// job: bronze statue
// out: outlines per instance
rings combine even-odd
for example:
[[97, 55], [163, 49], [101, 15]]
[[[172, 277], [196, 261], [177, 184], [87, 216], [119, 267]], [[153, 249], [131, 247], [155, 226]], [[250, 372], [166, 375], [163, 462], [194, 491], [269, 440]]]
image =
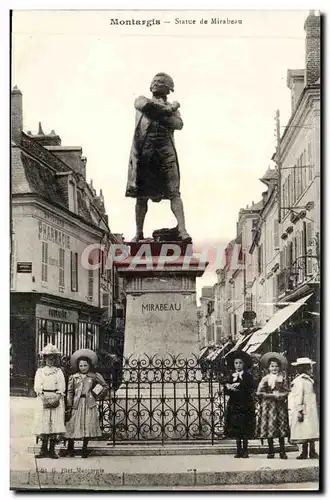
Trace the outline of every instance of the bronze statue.
[[130, 156], [126, 196], [136, 198], [136, 234], [133, 241], [140, 241], [144, 239], [143, 232], [143, 226], [148, 207], [149, 198], [154, 202], [159, 202], [164, 199], [169, 199], [171, 203], [171, 209], [177, 220], [178, 240], [191, 243], [191, 238], [186, 230], [183, 206], [180, 193], [180, 176], [179, 165], [173, 137], [175, 130], [181, 130], [184, 125], [178, 110], [180, 106], [178, 102], [168, 103], [167, 98], [168, 94], [174, 90], [174, 83], [171, 77], [164, 73], [158, 73], [152, 80], [150, 87], [152, 94], [151, 100], [142, 96], [137, 98], [134, 104], [136, 111], [136, 126]]

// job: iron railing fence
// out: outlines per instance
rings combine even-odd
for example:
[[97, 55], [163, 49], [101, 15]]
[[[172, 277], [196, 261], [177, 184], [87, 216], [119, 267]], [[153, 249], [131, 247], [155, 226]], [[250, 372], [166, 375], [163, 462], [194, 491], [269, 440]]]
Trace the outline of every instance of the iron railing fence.
[[[98, 403], [100, 423], [103, 435], [101, 439], [108, 441], [111, 445], [128, 444], [142, 444], [155, 443], [163, 445], [173, 443], [206, 443], [212, 445], [225, 438], [224, 432], [225, 418], [228, 397], [224, 392], [224, 385], [229, 374], [224, 366], [216, 368], [201, 366], [197, 357], [185, 358], [181, 355], [175, 356], [169, 355], [165, 357], [153, 356], [132, 357], [122, 360], [106, 353], [98, 353], [99, 361], [97, 370], [103, 375], [110, 389]], [[68, 355], [61, 358], [61, 365], [67, 379], [70, 373], [70, 359]], [[256, 388], [264, 373], [254, 365], [252, 372]], [[255, 395], [256, 418], [259, 418], [259, 401]], [[288, 374], [288, 382], [292, 378], [294, 374]]]
[[120, 388], [116, 387], [113, 370], [99, 368], [109, 385], [109, 391], [107, 395], [99, 404], [100, 421], [104, 438], [108, 439], [113, 445], [121, 443], [136, 443], [157, 442], [163, 444], [173, 442], [208, 442], [213, 444], [224, 437], [225, 412], [228, 398], [224, 392], [224, 385], [226, 374], [216, 371], [208, 370], [207, 377], [202, 371], [197, 357], [185, 358], [181, 356], [173, 356], [169, 355], [164, 358], [146, 355], [137, 359], [133, 358], [125, 359], [122, 369]]

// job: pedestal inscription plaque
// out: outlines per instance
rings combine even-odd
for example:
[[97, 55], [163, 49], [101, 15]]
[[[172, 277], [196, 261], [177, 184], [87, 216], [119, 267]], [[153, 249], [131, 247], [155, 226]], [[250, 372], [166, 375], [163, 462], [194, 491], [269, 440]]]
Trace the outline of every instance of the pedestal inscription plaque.
[[152, 256], [153, 268], [146, 264], [131, 267], [132, 256], [118, 263], [118, 273], [125, 277], [125, 286], [127, 298], [125, 330], [124, 353], [125, 357], [133, 356], [138, 357], [144, 354], [162, 356], [169, 354], [188, 356], [199, 351], [196, 294], [196, 277], [201, 276], [204, 272], [206, 264], [200, 266], [199, 260], [191, 258], [188, 266], [182, 255], [175, 261], [159, 270], [157, 267], [159, 256]]

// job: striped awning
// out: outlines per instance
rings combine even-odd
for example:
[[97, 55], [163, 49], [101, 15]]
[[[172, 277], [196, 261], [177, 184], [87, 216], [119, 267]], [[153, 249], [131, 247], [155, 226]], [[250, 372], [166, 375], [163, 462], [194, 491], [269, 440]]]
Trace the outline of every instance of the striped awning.
[[207, 359], [210, 361], [215, 361], [219, 356], [225, 349], [230, 343], [231, 342], [227, 342], [227, 343], [217, 349], [208, 355]]
[[259, 330], [253, 334], [246, 345], [243, 350], [248, 353], [255, 352], [268, 337], [272, 333], [274, 332], [286, 321], [303, 305], [307, 302], [307, 300], [313, 295], [311, 294], [296, 302], [292, 303], [280, 310], [278, 310], [264, 326], [264, 327]]
[[235, 345], [231, 350], [226, 353], [225, 357], [230, 353], [242, 348], [251, 337], [252, 336], [254, 332], [251, 333], [238, 340]]

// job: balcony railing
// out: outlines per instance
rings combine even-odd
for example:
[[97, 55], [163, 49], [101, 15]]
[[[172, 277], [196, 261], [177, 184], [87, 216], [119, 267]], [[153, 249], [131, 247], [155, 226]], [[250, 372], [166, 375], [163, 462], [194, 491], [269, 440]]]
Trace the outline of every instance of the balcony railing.
[[288, 268], [286, 268], [279, 272], [277, 276], [277, 290], [279, 296], [287, 292], [294, 290], [298, 286], [304, 282], [307, 276], [305, 263], [305, 259], [298, 259]]

